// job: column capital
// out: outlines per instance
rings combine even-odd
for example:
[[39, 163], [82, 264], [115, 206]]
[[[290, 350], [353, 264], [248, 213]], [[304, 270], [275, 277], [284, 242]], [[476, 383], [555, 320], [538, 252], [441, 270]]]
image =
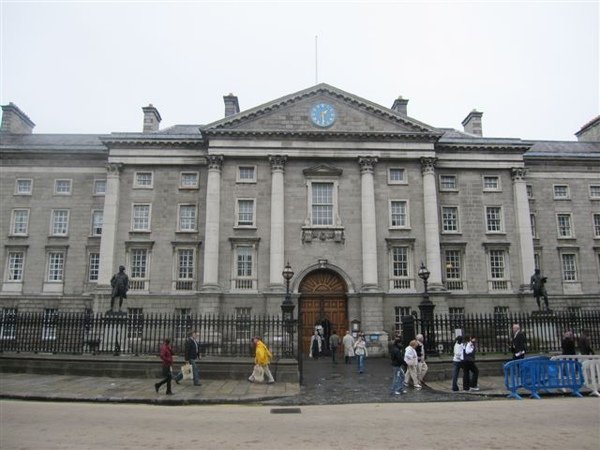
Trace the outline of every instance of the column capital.
[[271, 165], [271, 168], [272, 172], [277, 171], [284, 171], [285, 165], [287, 161], [287, 155], [269, 155], [269, 161]]
[[123, 164], [121, 163], [110, 163], [106, 164], [106, 167], [108, 174], [115, 176], [119, 176], [119, 175], [123, 168]]
[[437, 162], [437, 158], [433, 157], [423, 157], [420, 159], [422, 172], [423, 175], [428, 174], [434, 174], [435, 170], [435, 166]]
[[209, 170], [216, 170], [220, 171], [222, 170], [223, 160], [223, 155], [207, 155], [206, 157], [208, 162], [208, 166]]
[[525, 181], [524, 179], [527, 174], [527, 169], [523, 168], [512, 168], [511, 170], [511, 174], [513, 182], [520, 182]]
[[368, 173], [372, 173], [378, 161], [378, 157], [359, 157], [358, 159], [358, 163], [360, 167], [361, 174]]

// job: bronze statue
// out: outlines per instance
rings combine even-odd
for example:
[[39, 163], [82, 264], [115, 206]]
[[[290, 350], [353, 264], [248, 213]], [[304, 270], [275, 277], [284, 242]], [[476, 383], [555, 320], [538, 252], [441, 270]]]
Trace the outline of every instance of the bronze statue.
[[129, 289], [129, 280], [128, 276], [124, 273], [125, 267], [121, 265], [118, 273], [113, 275], [111, 279], [112, 292], [111, 301], [111, 311], [115, 310], [114, 309], [115, 298], [119, 296], [119, 311], [121, 311], [123, 300], [127, 298], [127, 292]]
[[545, 305], [545, 310], [549, 310], [548, 296], [546, 291], [545, 284], [547, 280], [547, 277], [542, 277], [540, 273], [540, 269], [535, 269], [535, 273], [532, 276], [530, 282], [530, 286], [533, 291], [533, 295], [536, 300], [539, 310], [542, 310], [540, 302], [540, 297], [543, 297]]

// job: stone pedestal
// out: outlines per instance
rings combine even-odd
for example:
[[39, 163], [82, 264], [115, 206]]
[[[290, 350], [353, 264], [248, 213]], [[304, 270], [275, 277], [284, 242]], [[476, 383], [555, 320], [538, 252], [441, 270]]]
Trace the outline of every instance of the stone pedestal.
[[126, 352], [129, 347], [129, 340], [127, 334], [127, 329], [128, 321], [126, 312], [116, 312], [108, 311], [103, 318], [103, 334], [101, 348], [108, 353], [112, 351], [114, 356], [119, 356], [122, 352]]

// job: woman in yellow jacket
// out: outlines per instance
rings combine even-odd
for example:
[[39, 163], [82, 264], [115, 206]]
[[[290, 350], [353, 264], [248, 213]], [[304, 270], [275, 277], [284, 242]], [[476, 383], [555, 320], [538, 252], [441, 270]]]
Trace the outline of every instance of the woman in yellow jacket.
[[264, 342], [258, 337], [252, 337], [252, 343], [255, 347], [255, 365], [253, 373], [249, 378], [250, 382], [260, 381], [266, 377], [268, 385], [275, 382], [275, 381], [270, 371], [269, 366], [272, 356], [272, 354]]

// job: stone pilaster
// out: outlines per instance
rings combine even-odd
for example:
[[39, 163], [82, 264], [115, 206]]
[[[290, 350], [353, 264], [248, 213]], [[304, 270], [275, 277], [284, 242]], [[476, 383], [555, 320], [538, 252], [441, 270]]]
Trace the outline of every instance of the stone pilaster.
[[435, 166], [437, 159], [430, 157], [422, 157], [421, 161], [423, 181], [424, 207], [425, 235], [426, 263], [427, 267], [430, 272], [429, 283], [429, 288], [433, 291], [443, 289], [441, 274], [440, 239], [438, 211], [438, 205], [435, 175]]
[[271, 191], [271, 219], [270, 242], [270, 285], [283, 285], [282, 271], [285, 265], [284, 246], [284, 172], [287, 155], [272, 155], [268, 157], [271, 165], [272, 182]]
[[220, 188], [223, 159], [223, 155], [207, 155], [208, 165], [207, 190], [206, 205], [204, 263], [203, 290], [219, 290], [220, 287], [218, 283], [219, 249], [220, 204]]
[[518, 235], [521, 263], [521, 273], [520, 286], [520, 291], [529, 290], [529, 280], [535, 269], [533, 237], [531, 230], [531, 225], [530, 212], [525, 179], [526, 169], [522, 168], [512, 168], [512, 175], [514, 199], [517, 234]]
[[103, 223], [100, 247], [100, 262], [98, 280], [98, 285], [109, 285], [112, 274], [117, 271], [118, 265], [125, 264], [125, 261], [115, 262], [115, 250], [117, 230], [119, 201], [120, 175], [123, 165], [119, 163], [111, 163], [106, 166], [107, 170], [106, 192], [105, 193], [103, 213]]
[[374, 182], [373, 171], [378, 160], [374, 157], [359, 157], [358, 162], [361, 174], [361, 214], [362, 236], [362, 260], [363, 282], [363, 290], [378, 290], [377, 256], [377, 237], [375, 203]]

